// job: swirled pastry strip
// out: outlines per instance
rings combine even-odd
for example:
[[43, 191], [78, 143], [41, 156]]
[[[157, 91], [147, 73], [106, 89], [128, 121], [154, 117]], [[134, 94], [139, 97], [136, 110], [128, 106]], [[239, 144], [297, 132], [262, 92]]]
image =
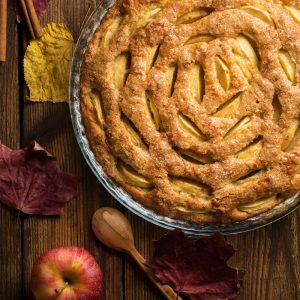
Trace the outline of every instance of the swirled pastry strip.
[[299, 80], [300, 52], [300, 3], [295, 1], [181, 0], [126, 0], [118, 2], [109, 12], [89, 43], [82, 67], [81, 96], [81, 110], [90, 144], [97, 158], [108, 175], [146, 206], [166, 216], [197, 222], [227, 222], [245, 219], [270, 209], [300, 189], [300, 91]]

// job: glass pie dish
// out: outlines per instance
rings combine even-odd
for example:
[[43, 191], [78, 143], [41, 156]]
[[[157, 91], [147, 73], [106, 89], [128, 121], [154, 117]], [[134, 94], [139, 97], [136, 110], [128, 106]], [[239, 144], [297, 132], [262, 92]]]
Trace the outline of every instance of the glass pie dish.
[[225, 224], [214, 223], [206, 224], [198, 224], [172, 219], [161, 215], [143, 206], [140, 202], [136, 201], [133, 197], [106, 175], [100, 164], [95, 157], [88, 141], [82, 119], [80, 108], [80, 93], [81, 69], [83, 58], [89, 42], [109, 8], [115, 4], [116, 0], [104, 0], [97, 8], [84, 27], [78, 40], [75, 50], [71, 69], [70, 82], [70, 106], [72, 122], [77, 140], [84, 156], [90, 167], [98, 179], [111, 195], [127, 208], [144, 219], [162, 227], [169, 229], [180, 229], [189, 234], [199, 234], [203, 235], [218, 231], [224, 234], [231, 234], [243, 232], [255, 229], [271, 223], [285, 216], [298, 207], [300, 202], [300, 198], [299, 193], [283, 202], [267, 212], [259, 214], [244, 221], [236, 222]]

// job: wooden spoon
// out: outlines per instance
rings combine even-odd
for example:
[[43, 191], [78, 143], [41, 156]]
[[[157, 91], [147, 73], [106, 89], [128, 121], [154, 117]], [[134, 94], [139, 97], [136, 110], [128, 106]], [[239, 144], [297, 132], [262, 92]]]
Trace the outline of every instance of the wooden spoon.
[[97, 210], [94, 214], [92, 220], [92, 228], [97, 238], [104, 244], [109, 247], [129, 254], [149, 278], [152, 282], [162, 293], [167, 299], [172, 300], [182, 300], [173, 290], [170, 286], [160, 284], [156, 279], [154, 275], [149, 268], [145, 265], [145, 260], [142, 256], [137, 250], [134, 244], [134, 239], [132, 229], [130, 224], [127, 218], [120, 212], [113, 208], [105, 207]]

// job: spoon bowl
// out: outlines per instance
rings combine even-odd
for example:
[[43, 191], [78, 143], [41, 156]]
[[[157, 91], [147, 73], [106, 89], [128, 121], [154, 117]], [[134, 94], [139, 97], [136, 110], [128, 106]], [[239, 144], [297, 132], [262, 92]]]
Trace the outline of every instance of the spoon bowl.
[[96, 236], [102, 243], [111, 248], [129, 254], [149, 278], [153, 283], [161, 292], [165, 297], [166, 299], [173, 300], [182, 300], [172, 289], [170, 286], [159, 283], [152, 272], [147, 266], [144, 258], [137, 250], [134, 244], [134, 240], [133, 233], [131, 226], [128, 219], [119, 211], [113, 208], [105, 207], [97, 210], [94, 214], [92, 218], [92, 228]]
[[134, 239], [132, 229], [130, 224], [127, 218], [119, 211], [115, 209], [109, 207], [105, 207], [97, 210], [94, 214], [92, 218], [92, 227], [93, 231], [98, 239], [104, 244], [109, 247], [116, 250], [124, 252], [129, 253], [135, 248], [134, 243]]

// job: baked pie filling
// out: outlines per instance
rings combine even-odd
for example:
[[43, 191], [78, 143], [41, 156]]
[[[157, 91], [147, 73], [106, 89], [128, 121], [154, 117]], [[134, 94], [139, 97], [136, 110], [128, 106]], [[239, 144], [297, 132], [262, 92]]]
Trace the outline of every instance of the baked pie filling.
[[81, 108], [83, 120], [91, 148], [107, 174], [143, 204], [161, 214], [169, 217], [196, 222], [228, 222], [245, 219], [269, 210], [300, 189], [300, 78], [299, 74], [300, 58], [300, 4], [294, 1], [190, 0], [123, 0], [111, 8], [89, 43], [82, 66], [81, 95]]

